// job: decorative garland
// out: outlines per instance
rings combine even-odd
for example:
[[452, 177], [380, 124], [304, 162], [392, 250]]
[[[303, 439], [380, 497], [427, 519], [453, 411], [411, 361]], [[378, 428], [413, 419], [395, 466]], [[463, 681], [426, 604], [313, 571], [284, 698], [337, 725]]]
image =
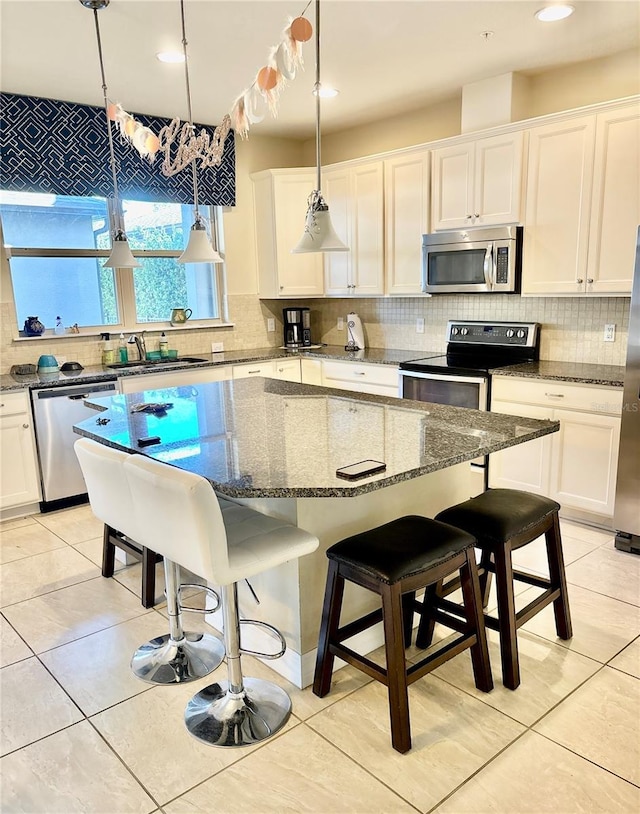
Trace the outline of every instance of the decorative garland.
[[[163, 153], [162, 174], [168, 177], [178, 173], [199, 158], [202, 167], [218, 166], [221, 162], [225, 140], [231, 127], [244, 139], [248, 138], [249, 126], [264, 120], [265, 106], [276, 117], [280, 92], [287, 82], [294, 79], [298, 70], [303, 67], [302, 44], [311, 38], [313, 31], [311, 23], [303, 16], [311, 2], [309, 2], [300, 16], [289, 19], [280, 43], [270, 49], [267, 64], [258, 71], [254, 80], [234, 101], [230, 115], [225, 113], [222, 123], [216, 127], [212, 139], [204, 129], [197, 135], [193, 126], [180, 127], [181, 119], [176, 117], [156, 135], [148, 128], [123, 109], [119, 103], [110, 103], [107, 110], [107, 117], [117, 125], [122, 140], [127, 141], [145, 158], [152, 163], [158, 152]], [[177, 144], [173, 158], [171, 154], [173, 144]]]

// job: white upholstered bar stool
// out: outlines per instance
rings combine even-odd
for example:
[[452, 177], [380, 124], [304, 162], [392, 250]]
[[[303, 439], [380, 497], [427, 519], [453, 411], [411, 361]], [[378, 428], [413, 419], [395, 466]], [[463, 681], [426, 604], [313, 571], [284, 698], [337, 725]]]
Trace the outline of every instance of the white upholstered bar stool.
[[[227, 666], [227, 680], [210, 685], [196, 694], [188, 704], [185, 713], [185, 724], [193, 736], [211, 745], [230, 747], [249, 745], [268, 738], [283, 726], [290, 714], [291, 703], [286, 691], [271, 682], [242, 676], [241, 660], [240, 625], [237, 601], [237, 582], [314, 551], [320, 543], [316, 537], [291, 524], [217, 497], [210, 483], [202, 477], [140, 455], [131, 455], [124, 464], [138, 517], [142, 545], [153, 540], [157, 551], [165, 550], [182, 565], [220, 587]], [[261, 626], [271, 629], [285, 645], [282, 636], [272, 626], [259, 622]]]
[[[171, 556], [171, 551], [161, 546], [164, 540], [158, 539], [155, 551], [164, 556], [165, 585], [170, 632], [153, 639], [139, 647], [132, 658], [131, 667], [136, 676], [150, 683], [159, 684], [185, 683], [206, 676], [220, 665], [224, 656], [223, 644], [214, 635], [184, 631], [179, 597], [180, 589], [179, 567]], [[73, 444], [85, 479], [92, 511], [100, 520], [141, 545], [143, 539], [151, 539], [142, 532], [137, 520], [144, 515], [136, 510], [124, 466], [130, 455], [86, 438], [81, 438]], [[181, 544], [182, 536], [176, 543]]]

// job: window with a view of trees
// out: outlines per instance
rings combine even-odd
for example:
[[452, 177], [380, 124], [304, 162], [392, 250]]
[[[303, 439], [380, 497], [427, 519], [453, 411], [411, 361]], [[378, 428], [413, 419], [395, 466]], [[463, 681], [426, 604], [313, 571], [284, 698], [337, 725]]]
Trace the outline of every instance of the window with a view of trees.
[[[141, 263], [140, 269], [104, 269], [103, 264], [110, 247], [110, 206], [106, 199], [3, 191], [0, 195], [0, 212], [5, 246], [10, 248], [10, 269], [19, 328], [29, 316], [38, 316], [47, 328], [52, 328], [59, 314], [65, 326], [76, 324], [82, 328], [122, 325], [132, 329], [135, 325], [168, 322], [173, 307], [192, 308], [192, 320], [221, 320], [219, 268], [207, 263], [178, 264], [177, 259], [184, 249], [193, 219], [192, 207], [179, 204], [122, 200], [122, 217], [129, 244]], [[214, 243], [220, 250], [217, 211], [212, 207], [202, 207], [202, 213], [209, 216]]]

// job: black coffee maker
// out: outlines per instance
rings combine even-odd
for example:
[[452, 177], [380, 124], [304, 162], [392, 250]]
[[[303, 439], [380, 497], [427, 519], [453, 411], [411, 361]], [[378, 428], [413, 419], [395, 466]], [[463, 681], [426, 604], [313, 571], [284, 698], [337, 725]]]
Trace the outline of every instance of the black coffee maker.
[[284, 335], [284, 344], [286, 348], [298, 348], [312, 345], [311, 344], [310, 315], [310, 309], [305, 307], [298, 308], [283, 308]]

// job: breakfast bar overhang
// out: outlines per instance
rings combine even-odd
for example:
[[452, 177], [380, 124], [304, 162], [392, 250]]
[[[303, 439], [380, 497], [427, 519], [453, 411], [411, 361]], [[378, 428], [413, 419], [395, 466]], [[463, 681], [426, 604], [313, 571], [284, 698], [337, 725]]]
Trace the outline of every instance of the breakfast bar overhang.
[[[287, 653], [269, 665], [301, 688], [312, 682], [327, 565], [325, 551], [335, 542], [405, 514], [433, 515], [471, 495], [469, 461], [559, 430], [558, 421], [541, 420], [350, 392], [277, 380], [255, 378], [153, 390], [88, 401], [99, 413], [95, 416], [75, 426], [76, 433], [128, 453], [139, 453], [207, 478], [217, 494], [295, 524], [318, 536], [321, 544], [315, 553], [252, 577], [251, 586], [239, 585], [240, 618], [259, 619], [276, 626], [287, 640]], [[350, 585], [345, 595], [344, 623], [373, 609], [371, 594]], [[351, 482], [336, 476], [336, 469], [370, 459], [386, 464], [385, 471]], [[257, 627], [243, 627], [243, 648], [268, 651]], [[380, 645], [376, 629], [362, 633], [353, 646], [365, 653]], [[219, 629], [222, 622], [213, 613], [210, 620]]]

